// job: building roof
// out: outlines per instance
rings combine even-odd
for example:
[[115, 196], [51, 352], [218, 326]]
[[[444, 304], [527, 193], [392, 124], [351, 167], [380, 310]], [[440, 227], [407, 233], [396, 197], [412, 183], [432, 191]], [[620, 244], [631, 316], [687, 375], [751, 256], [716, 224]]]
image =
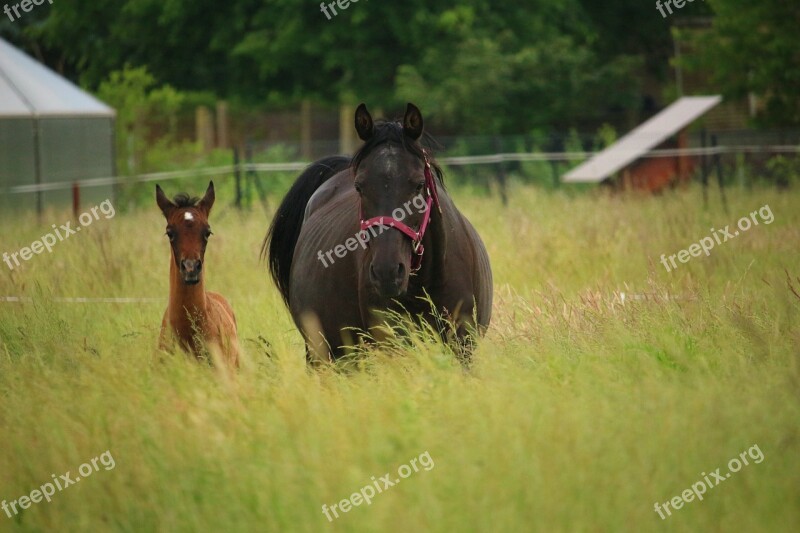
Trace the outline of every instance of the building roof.
[[111, 117], [115, 115], [115, 111], [67, 80], [0, 38], [0, 117], [23, 117], [100, 116]]
[[683, 97], [621, 138], [615, 143], [577, 167], [571, 170], [561, 178], [563, 182], [600, 182], [636, 160], [720, 103], [722, 99], [718, 94], [714, 96]]

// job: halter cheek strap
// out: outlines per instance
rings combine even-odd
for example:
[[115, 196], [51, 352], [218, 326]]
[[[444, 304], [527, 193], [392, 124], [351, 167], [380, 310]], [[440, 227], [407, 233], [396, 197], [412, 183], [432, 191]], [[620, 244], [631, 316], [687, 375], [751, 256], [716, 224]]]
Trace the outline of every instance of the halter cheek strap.
[[411, 269], [413, 273], [420, 269], [424, 250], [422, 242], [430, 220], [432, 204], [441, 212], [441, 208], [431, 166], [426, 152], [423, 151], [425, 166], [425, 182], [426, 204], [422, 222], [420, 228], [416, 231], [401, 221], [391, 216], [379, 216], [364, 220], [363, 211], [360, 205], [360, 227], [363, 232], [374, 226], [380, 226], [397, 229], [412, 240], [412, 254]]

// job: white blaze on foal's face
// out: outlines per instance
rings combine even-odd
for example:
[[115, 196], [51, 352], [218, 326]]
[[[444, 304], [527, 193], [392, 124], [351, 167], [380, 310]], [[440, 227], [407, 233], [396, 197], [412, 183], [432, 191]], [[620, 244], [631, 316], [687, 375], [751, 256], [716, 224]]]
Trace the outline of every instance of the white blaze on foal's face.
[[188, 211], [184, 213], [184, 219], [188, 221], [193, 221], [194, 219], [193, 215], [189, 212]]

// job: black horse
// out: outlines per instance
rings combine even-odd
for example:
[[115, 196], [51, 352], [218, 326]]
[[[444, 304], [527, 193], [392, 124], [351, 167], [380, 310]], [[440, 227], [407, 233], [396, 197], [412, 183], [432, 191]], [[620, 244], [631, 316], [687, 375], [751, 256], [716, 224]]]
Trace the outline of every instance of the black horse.
[[364, 143], [353, 157], [328, 157], [311, 164], [298, 178], [282, 202], [264, 240], [262, 256], [268, 255], [271, 273], [296, 324], [305, 337], [309, 362], [328, 361], [343, 356], [367, 333], [372, 338], [382, 339], [385, 310], [406, 313], [432, 324], [446, 342], [454, 343], [458, 354], [468, 357], [473, 347], [473, 332], [482, 334], [490, 322], [493, 293], [491, 269], [487, 252], [476, 230], [457, 209], [443, 186], [442, 172], [420, 140], [430, 140], [423, 132], [423, 119], [418, 107], [408, 104], [403, 122], [374, 121], [363, 103], [354, 114], [357, 133]]

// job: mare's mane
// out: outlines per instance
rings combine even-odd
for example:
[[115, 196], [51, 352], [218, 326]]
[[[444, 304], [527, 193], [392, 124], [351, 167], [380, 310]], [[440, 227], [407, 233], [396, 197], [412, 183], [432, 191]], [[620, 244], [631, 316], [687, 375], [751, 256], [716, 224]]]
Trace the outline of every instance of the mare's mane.
[[404, 150], [411, 153], [422, 160], [424, 156], [423, 149], [429, 154], [429, 161], [441, 185], [444, 189], [443, 170], [432, 157], [433, 149], [440, 147], [434, 138], [425, 132], [419, 141], [413, 141], [405, 135], [401, 121], [379, 121], [375, 123], [372, 137], [363, 144], [354, 154], [351, 161], [352, 170], [357, 171], [360, 165], [369, 154], [378, 147], [385, 144], [393, 144], [402, 146]]

